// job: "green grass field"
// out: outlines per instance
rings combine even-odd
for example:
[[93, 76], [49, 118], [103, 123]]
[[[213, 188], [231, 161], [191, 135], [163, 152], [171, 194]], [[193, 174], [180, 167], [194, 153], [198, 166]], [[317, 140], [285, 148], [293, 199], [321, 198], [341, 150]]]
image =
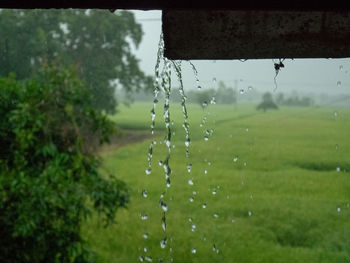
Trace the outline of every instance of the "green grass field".
[[[117, 224], [105, 228], [95, 217], [84, 225], [84, 234], [91, 248], [98, 253], [98, 262], [139, 262], [139, 256], [151, 256], [154, 263], [162, 258], [166, 262], [264, 262], [268, 263], [277, 262], [350, 262], [350, 109], [318, 108], [305, 108], [291, 107], [265, 113], [256, 111], [253, 105], [226, 106], [222, 105], [211, 105], [204, 111], [197, 105], [188, 105], [191, 132], [190, 159], [186, 160], [185, 151], [183, 121], [180, 104], [172, 104], [171, 116], [174, 121], [172, 143], [175, 147], [171, 153], [170, 165], [172, 170], [171, 187], [166, 188], [163, 168], [158, 165], [158, 161], [166, 159], [167, 151], [163, 141], [165, 133], [162, 115], [162, 105], [158, 104], [157, 120], [157, 130], [154, 138], [141, 143], [134, 143], [115, 150], [101, 153], [104, 161], [104, 169], [126, 182], [130, 188], [131, 198], [128, 208], [117, 211]], [[130, 108], [121, 107], [119, 113], [112, 117], [123, 129], [149, 130], [151, 103], [136, 103]], [[167, 228], [165, 233], [161, 226], [162, 210], [159, 204], [160, 196], [166, 190], [164, 199], [169, 208], [166, 217]], [[148, 146], [153, 139], [158, 141], [154, 149], [151, 174], [146, 176]], [[208, 141], [203, 140], [206, 129], [215, 131]], [[160, 243], [164, 236], [168, 238], [166, 247], [162, 250]], [[192, 162], [192, 170], [188, 174], [186, 166], [187, 162]], [[148, 198], [142, 197], [142, 189], [148, 190]], [[148, 220], [141, 220], [140, 214], [148, 214]], [[200, 124], [205, 115], [208, 119], [202, 128]], [[144, 233], [150, 234], [147, 239], [142, 238]], [[191, 178], [195, 185], [187, 184]], [[197, 227], [191, 232], [192, 223]], [[332, 114], [336, 109], [339, 115]], [[197, 249], [193, 254], [190, 249]]]

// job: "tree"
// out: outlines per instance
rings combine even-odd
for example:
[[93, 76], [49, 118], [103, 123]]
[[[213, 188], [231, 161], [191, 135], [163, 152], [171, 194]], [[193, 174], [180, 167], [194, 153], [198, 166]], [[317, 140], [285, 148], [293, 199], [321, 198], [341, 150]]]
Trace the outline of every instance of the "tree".
[[152, 78], [147, 76], [140, 70], [137, 59], [132, 52], [132, 44], [137, 48], [142, 38], [142, 30], [140, 25], [136, 23], [133, 14], [127, 11], [119, 11], [114, 13], [104, 10], [0, 10], [0, 76], [6, 77], [11, 72], [15, 72], [18, 79], [24, 79], [28, 78], [45, 63], [59, 62], [65, 65], [74, 65], [82, 79], [93, 95], [92, 103], [95, 108], [102, 109], [108, 112], [114, 112], [117, 103], [114, 95], [116, 82], [128, 92], [148, 88], [152, 85]]
[[257, 110], [263, 110], [264, 112], [269, 109], [278, 109], [278, 107], [274, 102], [272, 96], [272, 94], [268, 92], [267, 92], [263, 94], [262, 99], [263, 101], [257, 106]]
[[217, 103], [224, 104], [233, 104], [237, 102], [237, 94], [235, 90], [231, 87], [226, 86], [224, 82], [223, 81], [219, 81], [218, 85], [218, 89], [216, 95], [216, 99]]
[[58, 67], [46, 67], [38, 71], [33, 80], [19, 81], [13, 76], [0, 79], [0, 146], [0, 262], [93, 262], [92, 254], [85, 246], [80, 233], [81, 221], [95, 209], [103, 216], [106, 223], [113, 222], [116, 210], [120, 207], [125, 207], [128, 200], [128, 192], [124, 183], [106, 175], [102, 176], [98, 170], [100, 161], [89, 149], [88, 144], [91, 136], [96, 137], [100, 143], [106, 142], [113, 130], [113, 125], [104, 114], [92, 108], [90, 92], [73, 71]]

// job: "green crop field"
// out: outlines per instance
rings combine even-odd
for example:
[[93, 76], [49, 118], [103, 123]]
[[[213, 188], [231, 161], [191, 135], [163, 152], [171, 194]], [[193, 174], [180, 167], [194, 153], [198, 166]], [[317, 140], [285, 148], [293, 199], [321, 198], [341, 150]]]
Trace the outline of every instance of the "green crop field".
[[[164, 143], [165, 131], [161, 103], [157, 107], [156, 134], [143, 142], [133, 142], [120, 148], [102, 152], [104, 170], [127, 183], [131, 194], [128, 208], [117, 211], [117, 223], [105, 229], [96, 215], [84, 225], [84, 235], [92, 249], [98, 253], [98, 262], [137, 262], [152, 258], [153, 262], [197, 262], [267, 262], [293, 262], [350, 262], [350, 109], [326, 107], [301, 108], [297, 107], [283, 107], [276, 111], [259, 112], [251, 105], [210, 105], [203, 111], [199, 105], [188, 105], [191, 139], [189, 159], [185, 157], [184, 131], [182, 127], [183, 117], [180, 104], [171, 104], [171, 118], [174, 120], [170, 164], [172, 171], [170, 188], [166, 187], [164, 170], [158, 163], [167, 157], [167, 148]], [[142, 130], [149, 133], [151, 103], [135, 103], [129, 108], [121, 107], [118, 114], [112, 117], [123, 130]], [[153, 148], [152, 174], [146, 175], [148, 149], [152, 139], [158, 143]], [[161, 227], [163, 212], [159, 204], [161, 194], [168, 207], [166, 214], [166, 233]], [[204, 140], [206, 130], [213, 131], [208, 141]], [[160, 242], [166, 235], [167, 241], [165, 248], [161, 248]], [[187, 172], [187, 163], [192, 163], [191, 173]], [[143, 189], [147, 190], [147, 198], [142, 195]], [[141, 220], [141, 215], [148, 215], [147, 220]], [[189, 179], [193, 181], [193, 185], [188, 184]], [[142, 236], [148, 232], [148, 239]]]

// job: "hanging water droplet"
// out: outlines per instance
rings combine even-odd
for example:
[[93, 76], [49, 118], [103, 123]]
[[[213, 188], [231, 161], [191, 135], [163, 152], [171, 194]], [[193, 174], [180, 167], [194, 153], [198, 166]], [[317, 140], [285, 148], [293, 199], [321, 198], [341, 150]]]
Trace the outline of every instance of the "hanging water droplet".
[[190, 162], [187, 166], [187, 170], [190, 174], [192, 165]]
[[340, 82], [342, 81], [337, 81], [337, 86], [340, 87], [342, 83]]
[[144, 233], [143, 236], [144, 239], [148, 239], [149, 235], [148, 233]]
[[189, 199], [190, 202], [194, 202], [194, 198], [191, 196]]
[[158, 163], [159, 166], [163, 166], [163, 163], [160, 159]]
[[252, 86], [248, 86], [248, 91], [250, 91], [254, 88]]
[[194, 184], [193, 180], [189, 179], [191, 180], [188, 180], [188, 184], [192, 186], [193, 184], [194, 186]]
[[158, 258], [158, 263], [164, 263], [164, 261], [161, 257], [159, 260]]
[[344, 70], [343, 69], [343, 65], [340, 65], [339, 68], [340, 71]]
[[252, 212], [250, 211], [248, 211], [248, 216], [251, 216], [252, 214]]
[[164, 239], [160, 241], [160, 245], [163, 250], [166, 246], [167, 242], [167, 237], [164, 237]]
[[191, 230], [193, 233], [196, 229], [196, 226], [197, 225], [193, 224], [191, 226]]
[[166, 212], [168, 211], [168, 206], [165, 202], [161, 201], [160, 200], [160, 205], [163, 211]]
[[214, 84], [216, 83], [217, 79], [214, 77], [212, 80]]
[[217, 191], [216, 193], [216, 189], [213, 189], [212, 192], [213, 195], [216, 195]]
[[204, 140], [207, 141], [209, 140], [209, 138], [206, 134], [206, 136], [204, 136]]
[[339, 206], [337, 209], [338, 214], [340, 211], [341, 213], [341, 208]]
[[218, 213], [214, 213], [213, 216], [214, 218], [218, 218], [219, 217]]
[[147, 175], [151, 174], [152, 170], [151, 168], [147, 168], [145, 171], [145, 172]]
[[197, 88], [199, 90], [201, 90], [202, 88], [199, 84]]
[[185, 142], [185, 146], [188, 147], [189, 147], [190, 143], [190, 139], [187, 139]]
[[240, 94], [244, 94], [245, 90], [244, 92], [244, 89], [240, 89], [239, 92]]
[[142, 195], [145, 199], [146, 198], [148, 197], [148, 193], [146, 189], [143, 189], [142, 191]]
[[167, 178], [166, 181], [166, 186], [168, 189], [171, 185], [171, 183], [170, 178]]
[[192, 254], [196, 254], [196, 252], [197, 252], [195, 248], [192, 248], [191, 251]]
[[340, 166], [339, 168], [338, 166], [336, 169], [337, 172], [340, 172], [341, 170]]
[[207, 206], [205, 202], [203, 205], [202, 203], [202, 207], [204, 210]]
[[144, 252], [147, 252], [147, 247], [144, 247], [143, 251], [144, 249]]

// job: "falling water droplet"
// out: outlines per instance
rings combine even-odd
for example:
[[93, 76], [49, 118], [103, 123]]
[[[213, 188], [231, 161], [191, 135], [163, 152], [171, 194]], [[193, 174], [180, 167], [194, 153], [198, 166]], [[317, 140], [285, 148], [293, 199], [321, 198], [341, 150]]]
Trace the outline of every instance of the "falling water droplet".
[[164, 237], [164, 239], [160, 241], [160, 245], [163, 250], [166, 246], [167, 242], [167, 237]]
[[190, 139], [187, 139], [185, 142], [185, 146], [188, 147], [189, 147], [190, 143]]
[[219, 217], [218, 213], [214, 213], [213, 216], [214, 218], [218, 218]]
[[143, 189], [142, 191], [142, 195], [145, 199], [146, 198], [148, 197], [148, 193], [146, 189]]
[[248, 91], [250, 91], [254, 88], [252, 86], [248, 86]]
[[195, 195], [198, 193], [195, 191], [192, 192], [194, 196]]
[[148, 215], [146, 214], [142, 214], [140, 216], [142, 221], [143, 220], [147, 220], [148, 219]]
[[202, 88], [199, 84], [197, 88], [199, 90], [201, 90]]
[[202, 104], [203, 109], [204, 108], [208, 106], [208, 104], [205, 100]]
[[148, 251], [147, 247], [144, 247], [143, 251], [144, 249], [144, 252], [146, 252]]
[[140, 262], [144, 262], [144, 257], [143, 256], [139, 256], [139, 260]]
[[145, 260], [149, 262], [152, 262], [153, 261], [152, 257], [146, 256], [145, 255]]
[[145, 171], [145, 172], [147, 175], [151, 174], [152, 170], [151, 168], [147, 168]]
[[190, 162], [187, 166], [187, 170], [190, 174], [192, 165]]
[[234, 157], [233, 160], [235, 162], [239, 161], [238, 160], [238, 157]]
[[191, 251], [192, 254], [196, 254], [196, 252], [197, 252], [195, 248], [192, 248]]
[[191, 222], [194, 220], [190, 217], [189, 219], [188, 217], [188, 221]]
[[163, 231], [166, 231], [166, 220], [165, 213], [164, 211], [163, 216], [161, 222], [161, 224]]
[[212, 192], [213, 195], [216, 195], [217, 191], [216, 193], [216, 189], [213, 189]]
[[340, 71], [344, 70], [343, 69], [343, 65], [340, 65], [339, 68]]
[[161, 201], [160, 200], [160, 205], [163, 211], [166, 212], [168, 211], [168, 206], [165, 202]]
[[144, 239], [148, 239], [149, 235], [148, 233], [144, 233], [143, 236]]
[[194, 198], [191, 196], [189, 199], [190, 202], [194, 202]]
[[202, 203], [202, 207], [204, 210], [207, 206], [205, 202], [203, 205]]
[[204, 174], [207, 174], [208, 171], [206, 170], [204, 170]]
[[340, 172], [341, 170], [340, 166], [339, 168], [338, 166], [336, 169], [337, 172]]
[[248, 211], [248, 216], [251, 216], [252, 214], [252, 212], [250, 211]]
[[205, 142], [206, 141], [210, 140], [209, 139], [209, 138], [206, 134], [204, 137]]
[[341, 213], [341, 208], [339, 206], [337, 209], [338, 214], [340, 211]]
[[244, 94], [245, 90], [244, 92], [244, 89], [240, 89], [239, 93], [240, 91], [240, 94]]
[[189, 179], [191, 180], [188, 180], [188, 184], [192, 186], [193, 184], [194, 186], [194, 184], [193, 180]]
[[191, 226], [191, 230], [193, 233], [196, 229], [196, 226], [197, 225], [193, 224]]
[[337, 85], [339, 88], [342, 84], [341, 81], [337, 81]]
[[215, 97], [212, 97], [210, 101], [210, 104], [216, 104], [216, 102]]
[[159, 166], [163, 166], [163, 163], [160, 159], [158, 163]]

